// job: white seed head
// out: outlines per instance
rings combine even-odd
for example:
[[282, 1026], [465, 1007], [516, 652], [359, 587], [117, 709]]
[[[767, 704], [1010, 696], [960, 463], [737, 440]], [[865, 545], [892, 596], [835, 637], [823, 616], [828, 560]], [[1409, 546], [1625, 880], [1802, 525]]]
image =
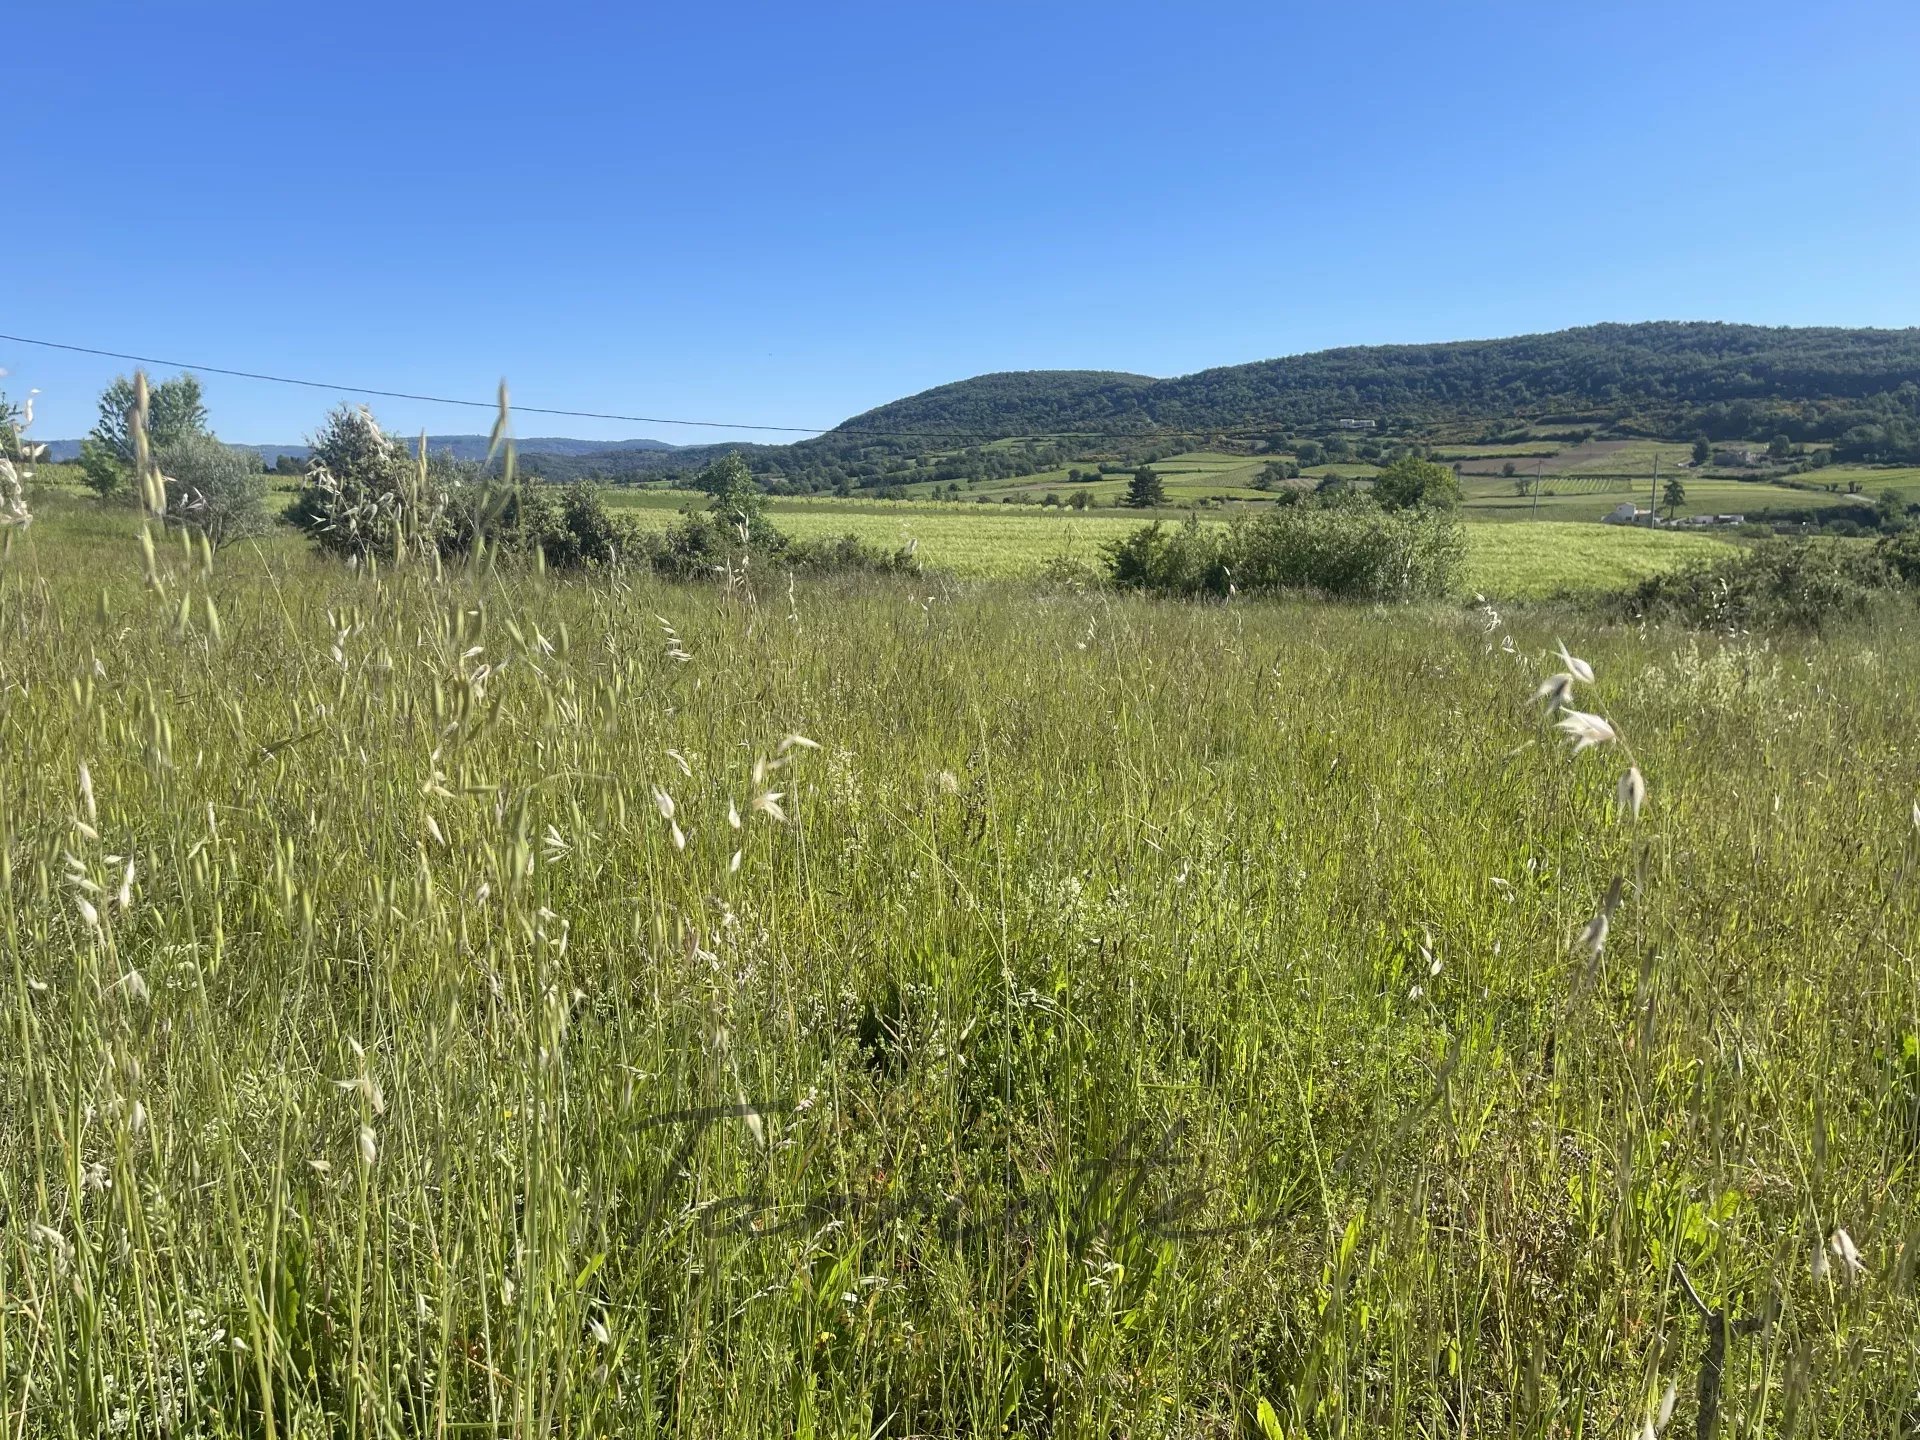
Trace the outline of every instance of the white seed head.
[[89, 928], [98, 929], [100, 925], [100, 920], [98, 912], [95, 906], [83, 896], [75, 896], [75, 905], [82, 920]]
[[1842, 1264], [1842, 1279], [1850, 1281], [1864, 1274], [1866, 1269], [1860, 1253], [1846, 1229], [1838, 1228], [1831, 1235], [1828, 1247], [1836, 1260]]
[[357, 1144], [359, 1156], [363, 1165], [370, 1167], [375, 1164], [377, 1157], [377, 1140], [371, 1125], [362, 1124], [358, 1129]]
[[1532, 697], [1533, 703], [1543, 703], [1549, 711], [1564, 707], [1571, 702], [1573, 691], [1573, 677], [1563, 671], [1550, 676], [1537, 687]]
[[751, 808], [766, 815], [775, 822], [783, 822], [788, 818], [780, 803], [784, 796], [784, 792], [774, 791], [765, 791], [756, 795], [751, 803]]
[[1633, 820], [1638, 819], [1646, 797], [1646, 785], [1643, 777], [1637, 766], [1631, 766], [1621, 776], [1616, 789], [1616, 803], [1621, 814]]
[[1655, 1418], [1655, 1426], [1656, 1432], [1663, 1430], [1671, 1420], [1677, 1401], [1677, 1384], [1670, 1381], [1665, 1390]]
[[652, 788], [652, 796], [657, 810], [662, 819], [670, 821], [674, 818], [676, 811], [675, 803], [670, 795], [664, 790], [657, 786]]
[[1588, 748], [1617, 740], [1617, 733], [1608, 721], [1598, 715], [1576, 710], [1566, 709], [1557, 723], [1557, 728], [1575, 740], [1574, 753], [1578, 754]]
[[1594, 680], [1594, 673], [1587, 661], [1569, 655], [1564, 642], [1557, 642], [1557, 654], [1573, 678], [1584, 684], [1592, 684]]

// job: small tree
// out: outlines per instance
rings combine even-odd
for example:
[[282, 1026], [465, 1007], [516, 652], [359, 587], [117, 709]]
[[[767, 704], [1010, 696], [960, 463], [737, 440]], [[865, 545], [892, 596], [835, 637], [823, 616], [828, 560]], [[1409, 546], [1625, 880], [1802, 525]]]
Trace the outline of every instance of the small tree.
[[1875, 507], [1878, 526], [1884, 531], [1897, 532], [1907, 527], [1907, 503], [1903, 492], [1896, 488], [1888, 488], [1877, 497]]
[[1665, 482], [1663, 489], [1663, 502], [1667, 510], [1669, 521], [1674, 518], [1679, 508], [1686, 504], [1686, 495], [1684, 484], [1678, 476], [1670, 476]]
[[215, 548], [266, 530], [269, 521], [264, 505], [266, 482], [258, 452], [227, 446], [208, 434], [186, 434], [156, 451], [155, 459], [165, 479], [167, 518], [203, 532]]
[[337, 553], [386, 559], [435, 553], [451, 531], [447, 488], [433, 467], [409, 456], [404, 445], [384, 433], [369, 410], [342, 405], [331, 412], [313, 442], [306, 483], [288, 516], [323, 548]]
[[1696, 437], [1692, 444], [1691, 455], [1693, 464], [1697, 466], [1704, 465], [1711, 459], [1712, 451], [1711, 443], [1703, 433]]
[[[134, 414], [137, 396], [132, 379], [117, 377], [99, 397], [97, 425], [83, 441], [80, 460], [85, 483], [104, 499], [130, 488], [134, 458]], [[198, 378], [187, 372], [149, 387], [147, 424], [149, 443], [157, 452], [190, 436], [207, 434], [207, 415]]]
[[1407, 455], [1379, 470], [1371, 490], [1376, 501], [1385, 509], [1451, 509], [1459, 503], [1460, 491], [1458, 479], [1449, 467]]
[[755, 481], [747, 464], [737, 453], [730, 453], [706, 467], [694, 480], [694, 488], [711, 496], [710, 511], [716, 519], [746, 532], [749, 539], [766, 524], [768, 499]]
[[1792, 452], [1792, 446], [1790, 438], [1784, 432], [1773, 436], [1769, 442], [1768, 451], [1769, 457], [1777, 460], [1788, 458]]
[[1135, 470], [1129, 483], [1125, 503], [1132, 508], [1152, 508], [1164, 504], [1166, 499], [1163, 481], [1150, 466], [1142, 465]]

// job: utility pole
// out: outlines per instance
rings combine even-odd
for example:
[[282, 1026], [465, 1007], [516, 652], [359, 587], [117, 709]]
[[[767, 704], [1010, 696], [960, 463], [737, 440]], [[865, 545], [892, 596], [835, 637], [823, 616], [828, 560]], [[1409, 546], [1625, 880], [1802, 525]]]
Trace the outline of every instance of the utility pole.
[[1533, 489], [1533, 503], [1530, 514], [1530, 520], [1537, 519], [1538, 502], [1542, 483], [1541, 473], [1544, 461], [1537, 458], [1535, 483]]
[[1654, 453], [1652, 487], [1650, 495], [1650, 519], [1657, 521], [1657, 513], [1659, 489], [1658, 472], [1659, 454], [1657, 448]]

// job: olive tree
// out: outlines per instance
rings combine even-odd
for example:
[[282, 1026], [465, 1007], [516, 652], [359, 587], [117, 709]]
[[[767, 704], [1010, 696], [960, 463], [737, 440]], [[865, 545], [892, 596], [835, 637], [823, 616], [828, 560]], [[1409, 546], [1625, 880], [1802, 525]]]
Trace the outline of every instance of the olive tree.
[[266, 480], [259, 455], [253, 451], [227, 445], [207, 434], [186, 434], [157, 449], [154, 457], [164, 479], [167, 519], [201, 531], [215, 548], [263, 532], [270, 522], [265, 508]]

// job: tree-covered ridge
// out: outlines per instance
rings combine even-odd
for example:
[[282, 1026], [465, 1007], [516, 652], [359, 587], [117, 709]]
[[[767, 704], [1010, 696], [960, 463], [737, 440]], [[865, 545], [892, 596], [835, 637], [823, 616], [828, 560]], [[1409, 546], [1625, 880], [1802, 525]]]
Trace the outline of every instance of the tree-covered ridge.
[[953, 432], [964, 438], [1035, 434], [1068, 427], [1119, 428], [1142, 411], [1142, 397], [1166, 382], [1147, 376], [1111, 371], [1048, 370], [991, 373], [943, 385], [879, 407], [844, 421], [828, 437], [857, 432]]
[[1097, 372], [1001, 373], [939, 387], [859, 415], [829, 434], [829, 440], [861, 431], [950, 428], [973, 436], [1030, 434], [1079, 427], [1124, 431], [1151, 426], [1222, 430], [1324, 425], [1342, 418], [1369, 418], [1392, 426], [1497, 420], [1572, 412], [1608, 423], [1663, 430], [1701, 425], [1749, 434], [1769, 416], [1806, 425], [1832, 409], [1914, 414], [1920, 397], [1920, 329], [1775, 328], [1706, 322], [1601, 325], [1505, 339], [1343, 348], [1213, 369], [1159, 382]]

